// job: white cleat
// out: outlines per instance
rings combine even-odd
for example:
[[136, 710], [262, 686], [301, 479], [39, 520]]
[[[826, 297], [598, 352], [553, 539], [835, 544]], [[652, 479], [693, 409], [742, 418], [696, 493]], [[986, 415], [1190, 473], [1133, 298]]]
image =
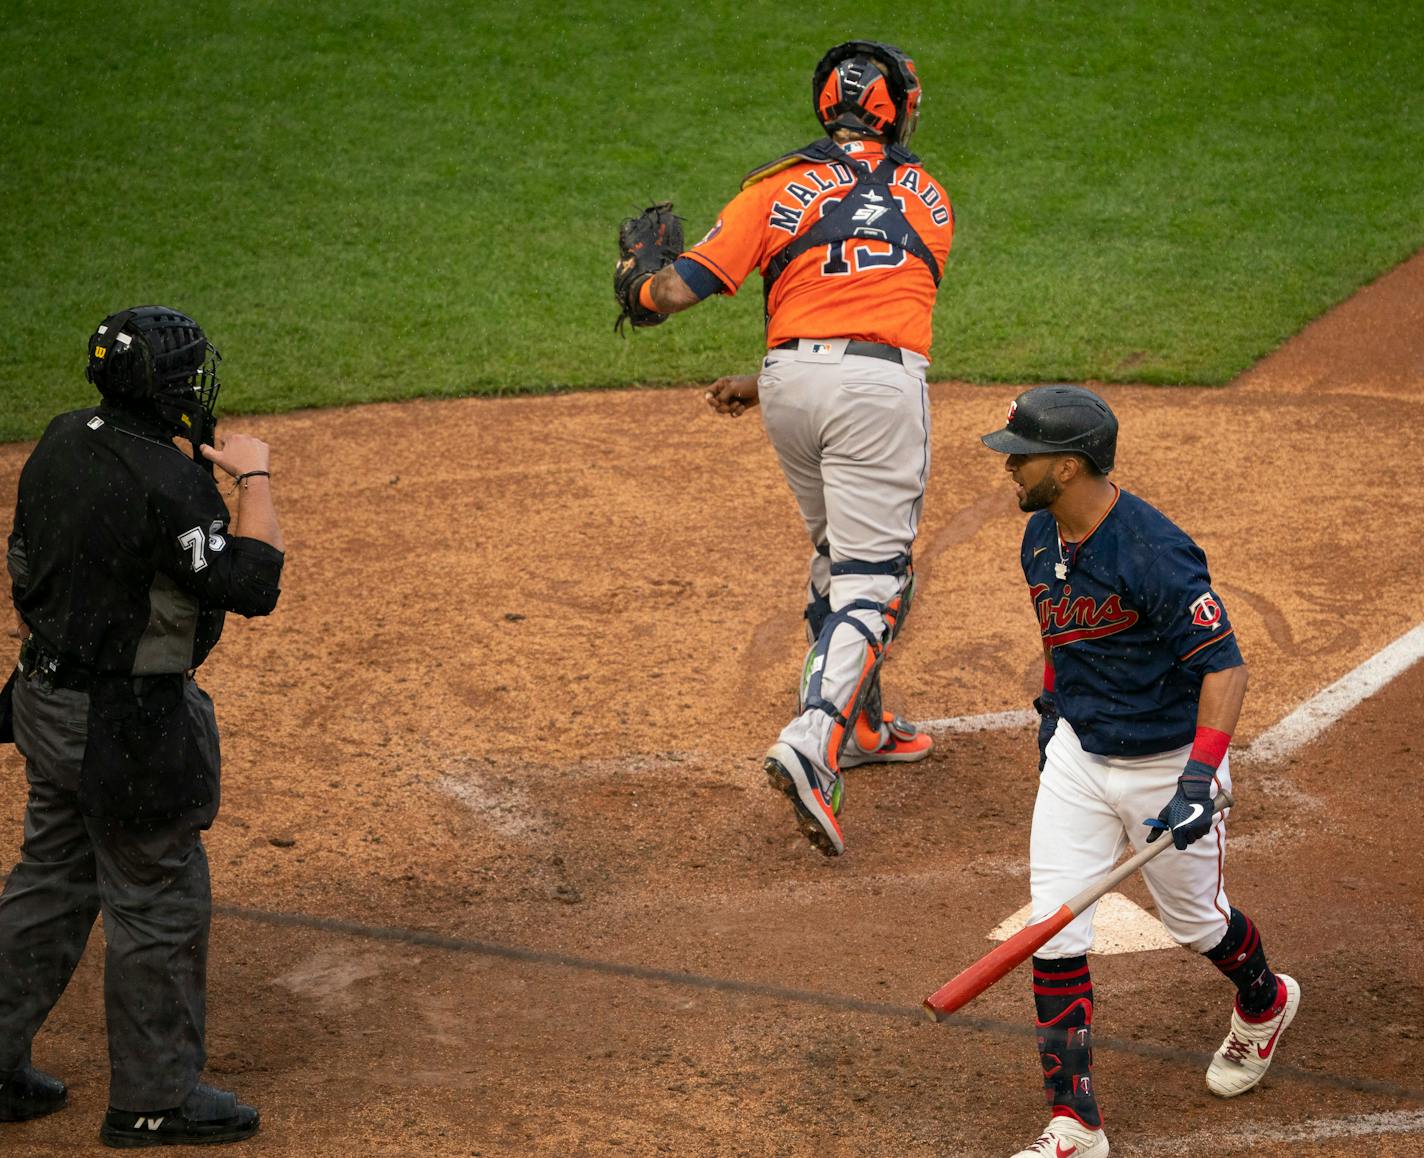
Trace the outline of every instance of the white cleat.
[[1074, 1118], [1058, 1114], [1052, 1118], [1042, 1135], [1028, 1147], [1016, 1153], [1012, 1158], [1107, 1158], [1110, 1149], [1104, 1131], [1086, 1126]]
[[1234, 1097], [1255, 1087], [1265, 1074], [1274, 1058], [1281, 1034], [1291, 1023], [1299, 1007], [1301, 991], [1297, 981], [1283, 974], [1277, 974], [1277, 979], [1286, 992], [1286, 999], [1280, 1011], [1267, 1021], [1253, 1024], [1244, 1020], [1237, 1009], [1233, 1008], [1230, 1032], [1212, 1060], [1206, 1075], [1207, 1086], [1212, 1093], [1222, 1097]]

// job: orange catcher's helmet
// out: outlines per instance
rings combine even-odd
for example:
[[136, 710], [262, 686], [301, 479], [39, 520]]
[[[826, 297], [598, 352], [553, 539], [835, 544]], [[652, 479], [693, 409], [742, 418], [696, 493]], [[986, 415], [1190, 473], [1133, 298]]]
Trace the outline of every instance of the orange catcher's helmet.
[[829, 135], [839, 128], [875, 135], [907, 146], [917, 124], [921, 88], [913, 61], [901, 51], [889, 45], [871, 41], [848, 41], [827, 51], [813, 74], [813, 104], [818, 118]]

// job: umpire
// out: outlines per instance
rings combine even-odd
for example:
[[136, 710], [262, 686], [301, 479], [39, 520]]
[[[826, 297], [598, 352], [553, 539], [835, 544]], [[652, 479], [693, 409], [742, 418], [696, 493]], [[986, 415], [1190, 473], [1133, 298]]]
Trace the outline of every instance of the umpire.
[[[218, 354], [194, 319], [168, 307], [140, 306], [106, 317], [89, 341], [87, 377], [103, 395], [100, 406], [56, 416], [23, 468], [7, 558], [22, 650], [0, 718], [13, 714], [13, 738], [25, 758], [29, 792], [21, 857], [0, 893], [0, 1122], [36, 1118], [65, 1106], [66, 1086], [31, 1066], [30, 1044], [71, 977], [100, 911], [106, 936], [105, 997], [111, 1074], [109, 1104], [100, 1139], [114, 1147], [237, 1141], [258, 1131], [258, 1111], [199, 1081], [205, 1062], [205, 994], [211, 891], [202, 839], [219, 808], [219, 747], [213, 705], [193, 677], [221, 635], [226, 610], [252, 617], [271, 613], [278, 598], [284, 546], [271, 496], [268, 446], [249, 435], [214, 439]], [[209, 463], [237, 479], [237, 512], [233, 527]], [[173, 440], [177, 435], [196, 448], [191, 459]]]

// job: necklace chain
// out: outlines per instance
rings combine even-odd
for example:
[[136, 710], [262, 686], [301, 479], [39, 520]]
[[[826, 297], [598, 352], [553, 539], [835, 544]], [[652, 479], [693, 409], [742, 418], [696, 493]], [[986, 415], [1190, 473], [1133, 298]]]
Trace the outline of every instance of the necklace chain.
[[1076, 553], [1076, 542], [1072, 551], [1065, 551], [1065, 546], [1060, 527], [1055, 528], [1059, 562], [1055, 567], [1055, 574], [1058, 579], [1065, 580], [1072, 560]]

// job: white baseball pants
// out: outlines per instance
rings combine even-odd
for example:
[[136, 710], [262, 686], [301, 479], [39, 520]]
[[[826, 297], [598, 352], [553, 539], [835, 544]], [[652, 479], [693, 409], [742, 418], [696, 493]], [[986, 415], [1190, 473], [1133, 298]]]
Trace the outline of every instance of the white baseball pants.
[[[1032, 923], [1049, 917], [1066, 901], [1107, 874], [1122, 856], [1129, 841], [1135, 851], [1144, 848], [1150, 831], [1142, 822], [1156, 817], [1175, 792], [1178, 778], [1188, 758], [1191, 746], [1139, 758], [1109, 758], [1085, 751], [1068, 721], [1060, 719], [1047, 751], [1034, 810], [1030, 843]], [[1181, 945], [1201, 953], [1217, 945], [1225, 934], [1231, 911], [1224, 886], [1225, 814], [1216, 817], [1210, 832], [1183, 850], [1168, 848], [1142, 868], [1162, 924]], [[1037, 951], [1036, 956], [1048, 959], [1078, 956], [1090, 950], [1095, 904]], [[1228, 755], [1218, 770], [1212, 793], [1231, 786]], [[1169, 833], [1158, 840], [1171, 842]]]

